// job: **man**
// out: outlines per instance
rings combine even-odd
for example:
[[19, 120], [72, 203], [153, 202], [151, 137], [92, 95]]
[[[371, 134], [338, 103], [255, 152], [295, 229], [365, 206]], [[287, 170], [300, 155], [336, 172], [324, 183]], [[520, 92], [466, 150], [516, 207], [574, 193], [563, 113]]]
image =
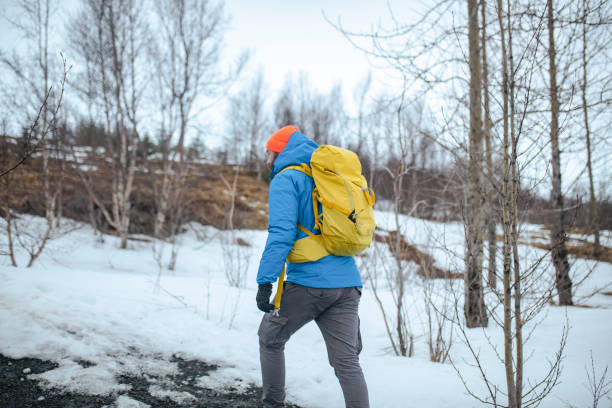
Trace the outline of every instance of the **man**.
[[271, 182], [269, 192], [269, 222], [267, 243], [260, 262], [257, 279], [258, 284], [257, 307], [265, 313], [259, 328], [260, 356], [263, 385], [263, 403], [266, 408], [283, 407], [285, 396], [285, 377], [284, 346], [291, 336], [306, 323], [314, 320], [320, 329], [326, 344], [329, 360], [341, 385], [347, 407], [369, 407], [367, 388], [358, 357], [362, 347], [359, 326], [358, 307], [361, 295], [362, 282], [353, 257], [328, 255], [316, 261], [300, 263], [287, 263], [287, 276], [279, 309], [275, 310], [270, 301], [272, 285], [280, 275], [286, 260], [295, 241], [307, 235], [297, 227], [298, 223], [316, 234], [314, 217], [312, 192], [315, 186], [312, 178], [297, 170], [282, 170], [290, 165], [310, 164], [311, 155], [318, 146], [304, 135], [294, 126], [286, 126], [272, 135], [266, 145], [268, 156], [266, 164], [271, 171]]

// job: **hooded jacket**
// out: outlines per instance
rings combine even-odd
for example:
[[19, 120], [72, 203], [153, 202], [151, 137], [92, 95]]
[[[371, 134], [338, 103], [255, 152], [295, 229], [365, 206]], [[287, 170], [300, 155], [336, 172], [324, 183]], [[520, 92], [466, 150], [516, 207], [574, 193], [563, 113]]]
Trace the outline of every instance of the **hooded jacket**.
[[[261, 259], [257, 276], [257, 284], [263, 284], [276, 281], [295, 240], [303, 238], [307, 235], [297, 227], [297, 222], [317, 235], [320, 232], [313, 229], [315, 225], [312, 200], [312, 192], [315, 186], [313, 179], [300, 171], [290, 169], [280, 173], [285, 167], [305, 163], [309, 165], [312, 154], [318, 145], [299, 132], [294, 132], [290, 137], [288, 143], [276, 159], [270, 176], [271, 180], [269, 191], [269, 221], [267, 242]], [[286, 271], [287, 281], [308, 287], [319, 288], [336, 288], [362, 286], [361, 278], [353, 257], [329, 255], [316, 261], [301, 263], [288, 263]]]

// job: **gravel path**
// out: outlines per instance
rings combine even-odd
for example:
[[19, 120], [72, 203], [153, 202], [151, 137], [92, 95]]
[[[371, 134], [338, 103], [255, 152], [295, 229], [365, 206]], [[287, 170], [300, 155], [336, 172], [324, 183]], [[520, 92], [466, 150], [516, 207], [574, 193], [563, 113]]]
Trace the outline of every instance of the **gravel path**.
[[[117, 377], [117, 381], [122, 384], [129, 384], [131, 389], [121, 394], [154, 408], [205, 407], [209, 408], [244, 407], [260, 407], [261, 388], [252, 386], [245, 391], [233, 389], [215, 390], [197, 386], [197, 378], [207, 373], [212, 376], [217, 367], [198, 360], [185, 360], [175, 356], [171, 361], [176, 362], [179, 368], [178, 374], [161, 378], [126, 376]], [[115, 402], [119, 395], [107, 396], [95, 396], [42, 389], [35, 380], [29, 379], [28, 375], [42, 373], [57, 367], [57, 363], [32, 358], [12, 359], [0, 354], [0, 408], [44, 407], [65, 408], [85, 408], [116, 407]], [[151, 395], [149, 391], [152, 383], [163, 384], [165, 389], [183, 393], [188, 393], [195, 397], [192, 402], [180, 404], [168, 398], [161, 398]], [[300, 408], [296, 405], [287, 404], [287, 408]], [[82, 365], [92, 364], [84, 361]]]

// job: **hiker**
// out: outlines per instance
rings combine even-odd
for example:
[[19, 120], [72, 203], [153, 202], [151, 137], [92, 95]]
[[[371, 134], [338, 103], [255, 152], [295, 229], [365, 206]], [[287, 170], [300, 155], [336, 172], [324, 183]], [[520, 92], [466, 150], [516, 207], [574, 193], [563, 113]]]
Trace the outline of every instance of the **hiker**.
[[266, 143], [267, 155], [266, 164], [270, 170], [268, 239], [260, 262], [257, 276], [258, 290], [256, 298], [258, 308], [265, 313], [258, 330], [263, 387], [263, 404], [265, 408], [284, 407], [285, 391], [285, 369], [284, 350], [285, 344], [294, 333], [308, 322], [314, 320], [321, 331], [327, 348], [329, 362], [333, 368], [343, 391], [346, 407], [369, 407], [367, 387], [358, 356], [362, 347], [359, 326], [358, 307], [361, 295], [362, 282], [353, 257], [328, 255], [316, 261], [299, 263], [287, 262], [286, 275], [279, 309], [270, 303], [273, 284], [284, 270], [285, 262], [296, 240], [305, 238], [307, 234], [301, 227], [316, 235], [313, 207], [313, 191], [315, 184], [310, 176], [294, 169], [287, 170], [286, 167], [303, 163], [310, 164], [311, 157], [318, 145], [303, 134], [294, 126], [286, 126], [274, 133]]

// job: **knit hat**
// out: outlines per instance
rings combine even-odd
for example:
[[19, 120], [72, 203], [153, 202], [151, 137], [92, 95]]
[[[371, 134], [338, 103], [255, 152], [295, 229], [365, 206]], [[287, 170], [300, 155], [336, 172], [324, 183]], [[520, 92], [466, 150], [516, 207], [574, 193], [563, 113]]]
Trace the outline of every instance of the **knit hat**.
[[291, 135], [296, 132], [299, 132], [299, 129], [295, 126], [290, 125], [282, 128], [277, 131], [271, 136], [266, 145], [266, 149], [278, 153], [282, 151], [288, 142]]

